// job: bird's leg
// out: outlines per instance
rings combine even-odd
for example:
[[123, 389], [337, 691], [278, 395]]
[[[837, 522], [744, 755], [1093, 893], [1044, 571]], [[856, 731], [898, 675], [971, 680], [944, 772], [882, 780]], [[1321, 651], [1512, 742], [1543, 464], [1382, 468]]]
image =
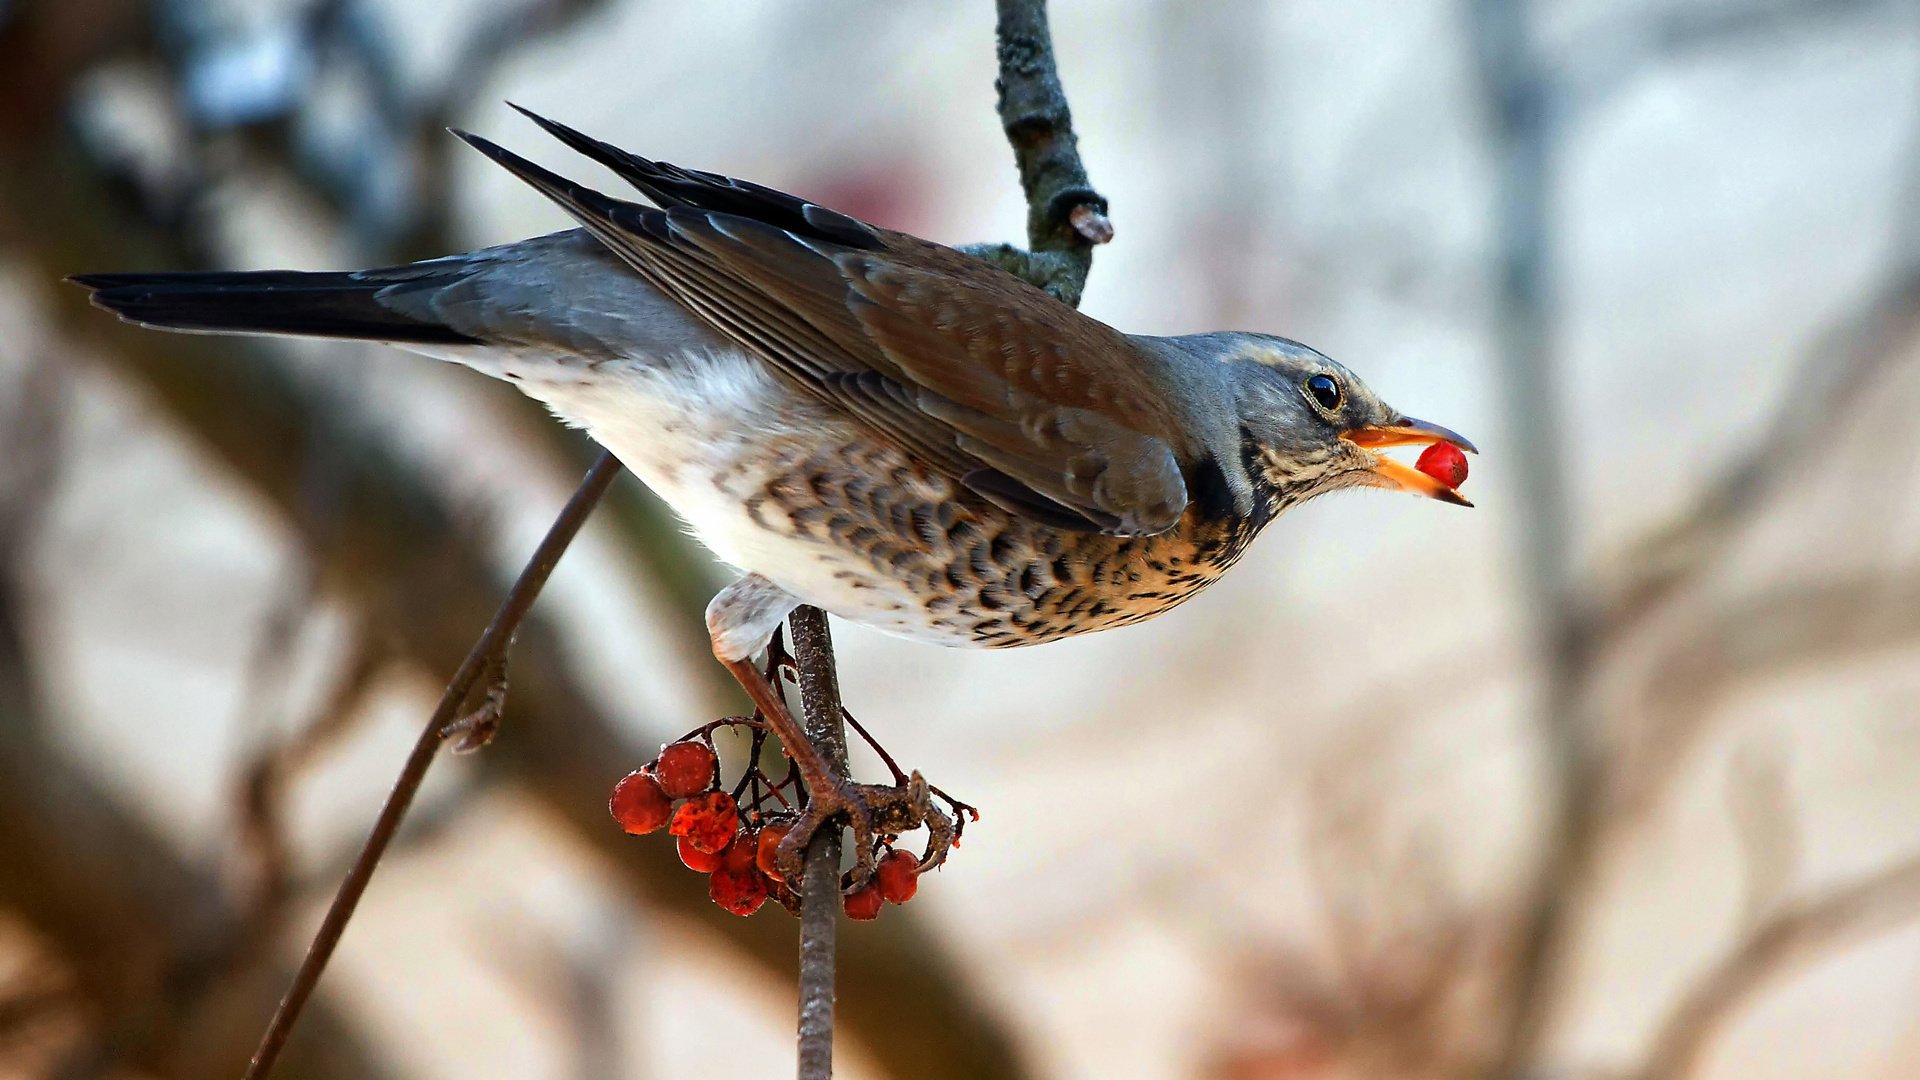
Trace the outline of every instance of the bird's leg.
[[856, 861], [853, 873], [854, 885], [863, 885], [873, 870], [874, 830], [867, 792], [873, 790], [836, 775], [822, 753], [810, 741], [773, 684], [750, 660], [770, 638], [799, 601], [760, 575], [750, 574], [723, 589], [708, 606], [706, 617], [716, 657], [738, 681], [777, 736], [796, 767], [808, 797], [800, 818], [780, 846], [776, 860], [786, 881], [800, 882], [804, 853], [814, 833], [836, 817], [844, 814], [852, 831]]
[[[906, 809], [918, 817], [911, 824], [890, 831], [903, 832], [924, 824], [928, 831], [928, 844], [920, 862], [919, 873], [934, 869], [944, 862], [953, 848], [958, 846], [966, 823], [979, 819], [978, 809], [952, 797], [937, 787], [926, 783], [917, 770], [910, 776], [900, 767], [892, 756], [843, 705], [842, 718], [878, 756], [894, 777], [894, 790], [906, 792]], [[932, 805], [929, 795], [947, 803], [953, 813], [952, 819]]]

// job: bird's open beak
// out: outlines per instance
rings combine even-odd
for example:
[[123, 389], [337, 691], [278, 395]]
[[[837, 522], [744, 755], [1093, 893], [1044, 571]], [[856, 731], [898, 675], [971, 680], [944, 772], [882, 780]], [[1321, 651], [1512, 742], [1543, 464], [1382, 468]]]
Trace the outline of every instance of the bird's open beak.
[[[1423, 421], [1403, 417], [1392, 424], [1363, 426], [1342, 433], [1341, 438], [1367, 450], [1403, 445], [1428, 445], [1445, 442], [1469, 453], [1478, 453], [1472, 443], [1449, 429]], [[1474, 505], [1451, 487], [1394, 459], [1375, 453], [1372, 471], [1378, 479], [1378, 486], [1401, 490], [1464, 506]]]

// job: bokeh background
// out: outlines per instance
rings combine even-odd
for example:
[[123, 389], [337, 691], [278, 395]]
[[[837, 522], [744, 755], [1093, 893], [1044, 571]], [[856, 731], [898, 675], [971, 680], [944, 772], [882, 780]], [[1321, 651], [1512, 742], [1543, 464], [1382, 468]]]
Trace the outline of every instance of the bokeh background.
[[[1303, 339], [1354, 367], [1397, 405], [1474, 437], [1473, 512], [1373, 492], [1324, 499], [1287, 516], [1221, 586], [1152, 624], [1023, 652], [945, 652], [838, 627], [847, 697], [896, 755], [986, 811], [955, 860], [907, 907], [842, 932], [841, 1071], [849, 1077], [1868, 1077], [1920, 1076], [1920, 154], [1920, 7], [1872, 0], [1055, 0], [1054, 34], [1086, 161], [1119, 233], [1096, 257], [1085, 310], [1135, 332], [1260, 329]], [[1025, 212], [993, 108], [993, 5], [822, 0], [0, 0], [0, 1076], [235, 1076], [435, 694], [592, 453], [504, 385], [388, 349], [154, 335], [115, 325], [58, 278], [90, 269], [360, 266], [419, 258], [565, 227], [558, 211], [440, 131], [469, 127], [583, 179], [607, 181], [499, 104], [509, 98], [644, 154], [755, 179], [939, 241], [1019, 240]], [[287, 1077], [767, 1077], [791, 1070], [792, 920], [723, 915], [660, 840], [621, 837], [603, 810], [609, 784], [675, 733], [739, 704], [706, 652], [698, 611], [723, 573], [627, 478], [562, 565], [519, 644], [505, 732], [485, 753], [443, 761], [352, 927], [279, 1075]]]

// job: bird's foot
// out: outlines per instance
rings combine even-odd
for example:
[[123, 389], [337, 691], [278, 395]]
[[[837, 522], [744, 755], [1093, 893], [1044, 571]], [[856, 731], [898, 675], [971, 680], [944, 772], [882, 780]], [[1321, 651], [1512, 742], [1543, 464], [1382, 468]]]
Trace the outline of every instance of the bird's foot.
[[852, 832], [854, 864], [842, 878], [842, 889], [859, 890], [871, 879], [877, 861], [891, 851], [901, 835], [923, 828], [928, 832], [927, 847], [917, 861], [915, 873], [922, 873], [940, 866], [956, 843], [960, 826], [934, 803], [936, 796], [956, 807], [956, 814], [971, 814], [977, 821], [977, 812], [944, 796], [916, 771], [891, 786], [843, 782], [830, 790], [824, 798], [810, 795], [805, 810], [779, 846], [778, 864], [785, 881], [798, 881], [806, 849], [819, 829], [844, 816]]
[[[924, 826], [928, 831], [928, 844], [920, 860], [918, 872], [924, 873], [943, 864], [953, 849], [959, 847], [966, 823], [979, 820], [979, 809], [954, 798], [936, 786], [927, 783], [917, 770], [909, 774], [902, 770], [890, 753], [882, 747], [855, 717], [843, 707], [843, 720], [879, 757], [895, 778], [893, 787], [873, 789], [898, 794], [887, 803], [899, 812], [900, 827], [894, 828], [879, 827], [879, 831], [889, 847], [899, 834]], [[946, 803], [952, 817], [933, 805], [934, 798]]]

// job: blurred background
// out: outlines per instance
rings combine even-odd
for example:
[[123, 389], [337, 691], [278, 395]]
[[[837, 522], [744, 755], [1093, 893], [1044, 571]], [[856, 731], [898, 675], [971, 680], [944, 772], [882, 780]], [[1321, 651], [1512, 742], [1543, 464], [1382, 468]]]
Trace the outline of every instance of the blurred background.
[[[1288, 515], [1220, 587], [1140, 628], [1005, 654], [935, 650], [839, 626], [844, 690], [893, 753], [985, 812], [914, 905], [842, 931], [841, 1067], [849, 1078], [1920, 1077], [1920, 261], [1920, 6], [1888, 0], [1055, 0], [1053, 30], [1087, 165], [1119, 233], [1096, 257], [1085, 310], [1135, 332], [1255, 329], [1301, 338], [1353, 367], [1395, 404], [1475, 438], [1472, 512], [1373, 492], [1326, 499]], [[457, 123], [590, 182], [610, 183], [501, 105], [508, 98], [647, 155], [751, 178], [944, 243], [1020, 239], [1026, 214], [993, 109], [993, 5], [792, 0], [691, 4], [639, 0], [0, 0], [0, 1077], [236, 1076], [431, 702], [592, 453], [505, 385], [389, 349], [158, 335], [118, 326], [57, 279], [80, 270], [363, 266], [425, 257], [566, 227], [558, 210], [442, 133]], [[280, 1077], [597, 1078], [785, 1075], [792, 1069], [793, 921], [723, 915], [661, 840], [622, 837], [604, 811], [609, 785], [668, 738], [740, 703], [707, 651], [698, 611], [723, 574], [629, 477], [596, 516], [520, 636], [504, 733], [485, 753], [442, 761], [302, 1022]]]

